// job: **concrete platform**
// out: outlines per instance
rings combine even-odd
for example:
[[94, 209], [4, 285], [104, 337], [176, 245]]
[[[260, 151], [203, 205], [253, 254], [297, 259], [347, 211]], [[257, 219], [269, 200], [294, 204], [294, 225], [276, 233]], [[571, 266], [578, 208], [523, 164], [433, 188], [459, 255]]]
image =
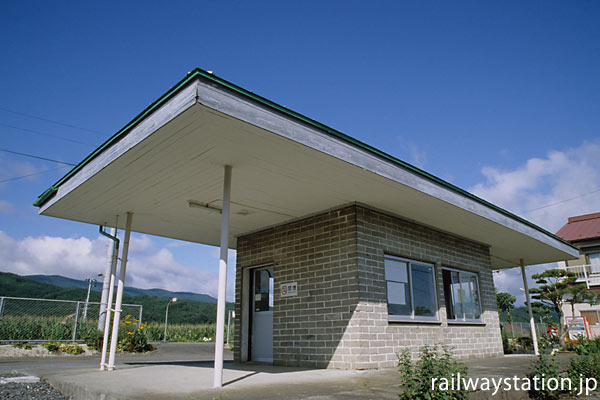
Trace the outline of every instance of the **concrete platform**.
[[[118, 357], [117, 370], [110, 372], [98, 370], [98, 357], [87, 357], [83, 359], [0, 360], [0, 372], [11, 370], [39, 376], [68, 396], [72, 396], [75, 400], [86, 399], [118, 400], [157, 399], [225, 399], [229, 400], [242, 399], [249, 400], [284, 399], [335, 400], [350, 399], [397, 399], [400, 392], [399, 373], [395, 370], [371, 371], [316, 370], [282, 367], [260, 364], [236, 365], [231, 360], [231, 353], [227, 352], [224, 373], [224, 388], [212, 389], [213, 374], [212, 365], [213, 344], [167, 344], [159, 346], [156, 352], [140, 355], [125, 355]], [[529, 366], [533, 357], [516, 355], [468, 362], [469, 377], [486, 377], [490, 378], [524, 376], [529, 372]], [[527, 399], [527, 394], [522, 392], [502, 393], [493, 397], [487, 392], [473, 392], [471, 399]]]

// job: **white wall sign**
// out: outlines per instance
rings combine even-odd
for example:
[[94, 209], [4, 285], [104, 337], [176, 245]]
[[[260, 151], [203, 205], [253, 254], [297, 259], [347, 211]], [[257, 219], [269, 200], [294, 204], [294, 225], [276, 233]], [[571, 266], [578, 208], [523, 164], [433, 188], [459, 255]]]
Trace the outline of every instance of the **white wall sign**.
[[280, 286], [280, 296], [283, 297], [288, 297], [297, 296], [297, 282], [290, 282], [292, 283], [288, 283], [282, 284]]

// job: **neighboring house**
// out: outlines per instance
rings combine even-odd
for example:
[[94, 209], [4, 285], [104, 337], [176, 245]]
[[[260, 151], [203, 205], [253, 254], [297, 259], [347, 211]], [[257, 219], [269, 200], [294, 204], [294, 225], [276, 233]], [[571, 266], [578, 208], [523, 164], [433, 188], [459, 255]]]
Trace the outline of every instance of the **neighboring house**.
[[[579, 259], [560, 262], [558, 266], [578, 275], [578, 282], [585, 283], [590, 291], [600, 292], [600, 213], [594, 213], [567, 218], [568, 222], [555, 234], [579, 247], [580, 255]], [[593, 331], [596, 335], [600, 334], [600, 305], [580, 304], [575, 305], [575, 316], [585, 316], [589, 321]], [[572, 307], [569, 305], [564, 307], [563, 311], [565, 316], [573, 316]]]
[[[237, 362], [259, 361], [298, 366], [358, 369], [396, 367], [398, 352], [407, 347], [415, 353], [423, 345], [445, 344], [453, 347], [462, 359], [503, 355], [492, 270], [577, 258], [578, 250], [569, 243], [535, 225], [399, 159], [202, 70], [195, 69], [37, 199], [40, 214], [206, 244], [221, 246], [219, 306], [217, 334], [224, 315], [226, 248], [237, 248], [235, 303], [236, 316], [234, 357]], [[222, 360], [218, 342], [215, 363], [215, 386], [219, 386]], [[122, 246], [124, 254], [128, 248], [127, 239]]]

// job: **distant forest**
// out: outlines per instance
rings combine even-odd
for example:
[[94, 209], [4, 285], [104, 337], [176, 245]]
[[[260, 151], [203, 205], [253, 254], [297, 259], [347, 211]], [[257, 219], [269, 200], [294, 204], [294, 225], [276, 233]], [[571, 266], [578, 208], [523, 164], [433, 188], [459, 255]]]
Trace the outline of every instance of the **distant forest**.
[[[38, 282], [15, 274], [0, 272], [0, 296], [66, 300], [85, 301], [87, 290], [78, 288], [65, 288], [50, 284]], [[169, 323], [204, 324], [214, 323], [216, 319], [216, 303], [208, 303], [182, 299], [169, 306]], [[123, 296], [123, 304], [139, 304], [143, 306], [142, 322], [159, 322], [164, 321], [166, 307], [169, 302], [168, 298], [142, 294], [134, 296]], [[97, 291], [91, 291], [89, 302], [99, 302], [101, 293]], [[233, 304], [227, 303], [227, 309], [233, 309]]]
[[[510, 312], [514, 323], [515, 322], [529, 322], [529, 316], [527, 307], [522, 306], [512, 309]], [[500, 322], [508, 322], [507, 315], [506, 311], [505, 312], [500, 313]], [[558, 321], [558, 317], [556, 313], [552, 313], [552, 318], [556, 324]], [[535, 322], [539, 322], [539, 317], [536, 317], [534, 313]]]

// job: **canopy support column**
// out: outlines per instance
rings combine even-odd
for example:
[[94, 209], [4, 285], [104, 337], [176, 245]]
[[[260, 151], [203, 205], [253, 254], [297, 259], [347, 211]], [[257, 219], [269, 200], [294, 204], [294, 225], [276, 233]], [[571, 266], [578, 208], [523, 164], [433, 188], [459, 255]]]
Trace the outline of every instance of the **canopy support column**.
[[110, 270], [105, 277], [105, 280], [108, 292], [105, 299], [103, 321], [103, 338], [101, 358], [100, 366], [100, 370], [104, 370], [106, 367], [106, 358], [110, 333], [110, 326], [111, 310], [113, 303], [115, 280], [116, 282], [116, 273], [118, 260], [119, 244], [119, 240], [117, 237], [117, 228], [111, 228], [111, 234], [106, 234], [100, 226], [100, 233], [110, 239], [113, 244], [110, 265]]
[[531, 302], [528, 285], [524, 262], [524, 260], [520, 258], [520, 264], [523, 282], [526, 299], [530, 321], [530, 326], [533, 344], [535, 355], [539, 355], [539, 351], [535, 323], [533, 315]]
[[228, 260], [229, 217], [230, 211], [231, 178], [232, 166], [226, 165], [224, 171], [223, 202], [221, 216], [220, 257], [219, 266], [219, 274], [217, 306], [216, 331], [214, 372], [213, 387], [217, 388], [222, 387], [223, 373], [224, 332], [226, 296], [227, 264]]
[[127, 212], [126, 228], [124, 236], [124, 241], [122, 253], [121, 266], [119, 276], [114, 313], [114, 318], [111, 338], [109, 358], [107, 369], [110, 371], [114, 370], [114, 366], [115, 356], [118, 339], [119, 326], [121, 311], [122, 301], [128, 256], [133, 213]]

